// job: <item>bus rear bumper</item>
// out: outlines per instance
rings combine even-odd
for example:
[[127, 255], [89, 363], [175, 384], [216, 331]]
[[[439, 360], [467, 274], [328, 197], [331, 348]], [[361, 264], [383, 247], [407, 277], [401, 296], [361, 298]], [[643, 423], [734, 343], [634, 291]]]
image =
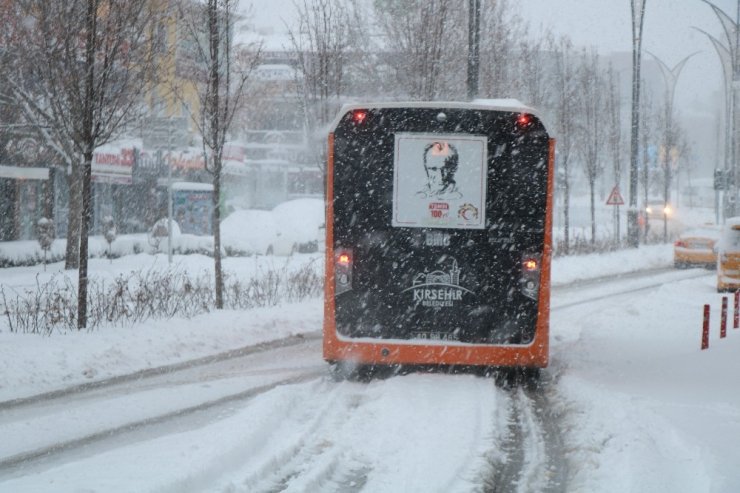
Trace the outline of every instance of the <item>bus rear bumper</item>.
[[331, 362], [347, 361], [359, 365], [377, 364], [382, 365], [451, 365], [544, 368], [548, 366], [549, 352], [547, 337], [537, 338], [529, 345], [447, 344], [419, 344], [406, 341], [345, 341], [327, 334], [324, 339], [323, 354], [324, 359]]

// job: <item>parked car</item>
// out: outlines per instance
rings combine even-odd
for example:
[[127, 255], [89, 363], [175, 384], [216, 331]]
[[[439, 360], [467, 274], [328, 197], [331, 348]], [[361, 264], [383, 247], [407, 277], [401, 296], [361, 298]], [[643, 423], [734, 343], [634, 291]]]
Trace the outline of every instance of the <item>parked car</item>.
[[674, 266], [677, 268], [698, 267], [715, 268], [717, 260], [715, 245], [719, 238], [720, 234], [719, 228], [713, 225], [705, 225], [705, 226], [688, 230], [681, 234], [678, 239], [674, 242]]
[[267, 254], [272, 253], [272, 247], [277, 237], [277, 228], [271, 211], [259, 210], [235, 210], [221, 222], [221, 239], [222, 245], [228, 255], [244, 255]]
[[314, 253], [321, 250], [320, 245], [324, 240], [324, 231], [322, 227], [325, 223], [325, 205], [322, 199], [305, 198], [287, 201], [276, 206], [272, 211], [273, 216], [277, 230], [276, 236], [272, 245], [272, 252], [276, 255], [289, 255], [293, 253]]
[[719, 241], [717, 243], [717, 291], [719, 292], [740, 290], [740, 217], [736, 217], [727, 219], [722, 231]]

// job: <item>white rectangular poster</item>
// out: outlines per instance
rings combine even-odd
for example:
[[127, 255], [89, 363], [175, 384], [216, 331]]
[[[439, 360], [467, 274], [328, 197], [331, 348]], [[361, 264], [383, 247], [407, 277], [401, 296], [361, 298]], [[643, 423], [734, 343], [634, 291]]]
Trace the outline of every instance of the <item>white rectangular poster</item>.
[[393, 205], [392, 227], [483, 229], [485, 225], [485, 215], [487, 168], [487, 136], [452, 134], [397, 133], [395, 137]]

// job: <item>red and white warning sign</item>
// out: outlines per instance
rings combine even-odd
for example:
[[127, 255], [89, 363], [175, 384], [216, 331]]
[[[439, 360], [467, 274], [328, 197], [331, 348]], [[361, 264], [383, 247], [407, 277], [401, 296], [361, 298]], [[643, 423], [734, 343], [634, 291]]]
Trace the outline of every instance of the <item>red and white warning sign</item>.
[[624, 200], [620, 193], [618, 186], [615, 186], [612, 190], [606, 202], [606, 205], [624, 205]]

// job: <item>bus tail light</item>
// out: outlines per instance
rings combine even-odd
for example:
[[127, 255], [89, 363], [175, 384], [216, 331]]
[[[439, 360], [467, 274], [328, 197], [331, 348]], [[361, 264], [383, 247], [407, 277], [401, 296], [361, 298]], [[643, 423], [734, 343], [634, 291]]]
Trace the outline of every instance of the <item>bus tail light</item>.
[[368, 114], [367, 110], [362, 109], [358, 109], [353, 111], [352, 116], [353, 121], [357, 125], [364, 123], [367, 118]]
[[335, 294], [338, 295], [351, 290], [352, 288], [352, 279], [353, 255], [351, 249], [337, 249], [335, 253]]
[[533, 118], [531, 114], [526, 113], [522, 113], [517, 116], [516, 124], [519, 129], [524, 129], [530, 126], [533, 122]]
[[541, 260], [541, 255], [537, 254], [526, 254], [522, 257], [521, 266], [521, 273], [520, 284], [521, 292], [527, 297], [536, 301], [539, 292]]

